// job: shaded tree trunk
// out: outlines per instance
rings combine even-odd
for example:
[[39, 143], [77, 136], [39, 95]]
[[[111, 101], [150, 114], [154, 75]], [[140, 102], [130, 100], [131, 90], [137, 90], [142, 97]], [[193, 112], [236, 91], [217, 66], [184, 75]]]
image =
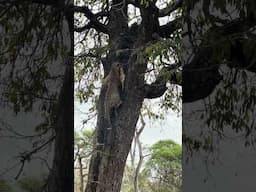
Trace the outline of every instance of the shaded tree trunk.
[[59, 102], [57, 108], [57, 122], [55, 127], [55, 131], [56, 137], [55, 135], [54, 158], [53, 163], [50, 175], [48, 179], [47, 192], [66, 192], [73, 191], [74, 185], [73, 186], [74, 180], [73, 157], [73, 153], [74, 149], [73, 147], [74, 137], [74, 122], [73, 91], [73, 67], [68, 66], [65, 72], [64, 81], [62, 89], [60, 95]]
[[133, 59], [128, 63], [129, 67], [126, 76], [125, 89], [123, 97], [123, 102], [121, 106], [118, 110], [118, 115], [112, 119], [112, 129], [108, 130], [103, 118], [104, 100], [105, 90], [101, 90], [99, 100], [96, 139], [96, 152], [92, 156], [90, 164], [88, 182], [85, 192], [116, 192], [120, 191], [122, 179], [128, 153], [129, 153], [135, 130], [136, 125], [144, 97], [143, 90], [139, 87], [143, 86], [144, 79], [139, 70], [138, 70], [133, 66], [137, 64]]
[[52, 168], [48, 179], [47, 188], [47, 192], [70, 192], [74, 190], [74, 144], [73, 146], [74, 140], [74, 71], [73, 56], [74, 52], [73, 43], [73, 13], [68, 11], [66, 17], [68, 24], [69, 31], [68, 34], [70, 39], [70, 45], [64, 73], [63, 84], [60, 93], [55, 113], [56, 121], [54, 126], [55, 130], [55, 135], [54, 158]]

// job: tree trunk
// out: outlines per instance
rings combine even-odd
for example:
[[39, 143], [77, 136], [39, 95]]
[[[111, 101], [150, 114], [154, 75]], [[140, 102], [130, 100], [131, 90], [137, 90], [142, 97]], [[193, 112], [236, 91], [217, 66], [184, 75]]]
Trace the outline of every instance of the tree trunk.
[[56, 117], [55, 127], [55, 135], [54, 158], [52, 168], [48, 179], [47, 188], [47, 192], [70, 192], [74, 190], [74, 152], [74, 106], [74, 74], [73, 55], [74, 51], [73, 46], [74, 41], [73, 38], [73, 13], [68, 11], [66, 18], [68, 23], [70, 43], [70, 48], [65, 68], [63, 83], [60, 93], [55, 113]]
[[104, 110], [105, 91], [103, 87], [101, 90], [97, 107], [98, 112], [95, 143], [97, 148], [91, 158], [88, 177], [88, 181], [85, 192], [120, 192], [122, 180], [127, 157], [129, 153], [143, 101], [145, 96], [144, 81], [144, 76], [147, 66], [147, 60], [140, 51], [144, 50], [146, 44], [152, 40], [152, 34], [157, 30], [156, 27], [158, 25], [158, 18], [156, 14], [151, 14], [156, 12], [154, 3], [152, 1], [146, 8], [142, 8], [142, 24], [138, 26], [135, 24], [128, 28], [127, 4], [122, 0], [113, 0], [109, 18], [109, 45], [110, 49], [105, 62], [103, 63], [105, 72], [107, 74], [112, 63], [118, 61], [123, 67], [126, 75], [125, 82], [125, 88], [121, 95], [122, 104], [117, 111], [117, 115], [113, 116], [112, 123], [112, 129], [108, 130], [103, 118]]
[[79, 154], [78, 159], [79, 167], [79, 171], [80, 185], [79, 190], [80, 188], [80, 192], [83, 192], [84, 188], [84, 180], [83, 169], [83, 165], [82, 158]]
[[[139, 160], [135, 169], [134, 178], [134, 192], [140, 192], [139, 181], [139, 176], [140, 172], [143, 162], [144, 158], [143, 154], [143, 150], [142, 143], [140, 141], [140, 136], [145, 127], [145, 122], [143, 117], [141, 113], [140, 118], [142, 124], [141, 127], [136, 130], [136, 133], [134, 139], [134, 143], [137, 143], [139, 155]], [[135, 146], [136, 148], [136, 145]]]
[[[143, 76], [139, 75], [139, 71], [134, 67], [129, 67], [125, 84], [125, 88], [122, 105], [118, 110], [118, 116], [115, 116], [112, 120], [112, 129], [108, 130], [103, 118], [104, 100], [105, 90], [101, 90], [98, 106], [98, 116], [96, 134], [96, 152], [92, 156], [90, 164], [88, 182], [85, 192], [119, 192], [121, 187], [122, 179], [128, 153], [129, 153], [135, 130], [136, 125], [144, 97], [142, 89], [140, 89], [140, 85], [143, 85], [144, 81]], [[133, 66], [136, 64], [129, 63], [129, 66]]]
[[96, 131], [96, 148], [95, 152], [92, 156], [90, 163], [88, 181], [85, 192], [119, 192], [121, 188], [122, 179], [128, 153], [129, 153], [135, 130], [144, 98], [144, 92], [142, 88], [144, 84], [144, 72], [146, 67], [144, 63], [140, 63], [136, 61], [136, 52], [129, 52], [121, 53], [121, 56], [115, 54], [117, 49], [135, 48], [135, 45], [131, 44], [129, 40], [127, 42], [127, 36], [121, 37], [118, 35], [126, 32], [122, 30], [119, 34], [113, 34], [110, 44], [112, 49], [109, 55], [109, 61], [113, 61], [118, 60], [125, 64], [126, 77], [125, 84], [125, 90], [123, 91], [122, 98], [123, 103], [117, 111], [118, 115], [113, 117], [112, 122], [112, 129], [108, 130], [103, 117], [105, 94], [104, 88], [101, 89], [98, 105], [98, 115]]
[[73, 152], [74, 130], [73, 99], [73, 71], [72, 67], [68, 66], [65, 74], [63, 86], [60, 94], [57, 112], [57, 122], [55, 128], [55, 132], [56, 136], [55, 138], [54, 157], [52, 169], [49, 178], [48, 177], [47, 190], [49, 192], [68, 192], [73, 191], [73, 186], [74, 188], [73, 181], [74, 177], [73, 160]]

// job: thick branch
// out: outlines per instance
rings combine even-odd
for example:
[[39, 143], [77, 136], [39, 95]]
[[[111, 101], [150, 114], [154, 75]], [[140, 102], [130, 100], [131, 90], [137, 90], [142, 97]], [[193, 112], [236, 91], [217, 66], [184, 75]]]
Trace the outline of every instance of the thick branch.
[[127, 4], [130, 4], [138, 8], [140, 8], [140, 2], [137, 0], [127, 0]]
[[[237, 38], [241, 38], [241, 35], [248, 31], [251, 27], [255, 26], [256, 22], [255, 20], [246, 20], [236, 19], [225, 25], [211, 28], [203, 35], [203, 42], [199, 45], [194, 54], [194, 57], [189, 62], [189, 63], [184, 65], [183, 70], [183, 102], [192, 102], [197, 100], [202, 99], [210, 95], [222, 79], [222, 77], [218, 70], [219, 65], [216, 62], [215, 56], [213, 53], [217, 46], [220, 47], [222, 46], [222, 42], [235, 34]], [[220, 58], [217, 60], [221, 61], [221, 59], [229, 59], [230, 67], [239, 67], [238, 64], [242, 67], [246, 67], [245, 60], [237, 62], [235, 61], [239, 55], [239, 52], [234, 55], [224, 54], [224, 58]], [[223, 49], [224, 53], [231, 51], [232, 54], [234, 54], [232, 49], [228, 50]], [[247, 70], [256, 71], [254, 66], [252, 66]]]
[[89, 23], [81, 27], [76, 27], [75, 25], [74, 30], [76, 32], [82, 32], [89, 29], [93, 28], [93, 26], [90, 21]]
[[180, 17], [176, 18], [175, 20], [171, 21], [164, 25], [160, 26], [160, 28], [159, 33], [160, 37], [165, 38], [169, 38], [171, 34], [175, 32], [177, 30], [182, 28], [182, 18]]
[[201, 68], [197, 66], [185, 65], [184, 64], [182, 76], [183, 77], [182, 90], [183, 95], [182, 99], [183, 103], [187, 103], [196, 101], [202, 99], [203, 99], [211, 94], [215, 88], [219, 83], [222, 79], [222, 77], [219, 73], [218, 68], [217, 66]]
[[[189, 66], [192, 66], [198, 68], [211, 68], [209, 67], [213, 65], [216, 63], [212, 63], [213, 58], [212, 60], [214, 49], [218, 46], [222, 46], [221, 44], [223, 41], [228, 39], [233, 36], [237, 36], [237, 39], [241, 38], [242, 35], [247, 32], [253, 27], [256, 25], [256, 21], [236, 19], [225, 25], [217, 27], [216, 26], [209, 29], [202, 38], [203, 39], [202, 43], [198, 46], [194, 54], [195, 55], [191, 61], [189, 62]], [[235, 58], [230, 58], [233, 59]]]
[[101, 13], [95, 13], [97, 14], [92, 13], [90, 9], [88, 7], [84, 6], [73, 6], [73, 12], [83, 13], [90, 21], [90, 25], [88, 26], [88, 24], [83, 27], [79, 28], [76, 28], [76, 30], [79, 30], [77, 31], [84, 29], [84, 30], [88, 29], [89, 26], [92, 28], [93, 28], [98, 31], [101, 32], [108, 34], [109, 31], [107, 26], [99, 22], [97, 18]]
[[101, 17], [105, 17], [109, 15], [109, 12], [105, 11], [102, 11], [95, 14], [95, 16], [96, 18]]
[[182, 6], [182, 4], [183, 0], [177, 0], [177, 1], [167, 6], [166, 8], [159, 10], [159, 17], [163, 17], [168, 15], [174, 11]]
[[14, 0], [12, 1], [8, 0], [4, 1], [2, 0], [0, 3], [3, 4], [7, 3], [10, 4], [14, 5], [25, 2], [33, 3], [47, 6], [59, 7], [62, 6], [60, 7], [64, 6], [64, 3], [62, 1], [50, 0], [24, 0], [22, 1], [18, 0]]
[[[144, 98], [153, 99], [153, 98], [157, 98], [163, 95], [167, 89], [166, 83], [169, 81], [173, 84], [181, 85], [181, 79], [177, 77], [181, 74], [181, 71], [177, 71], [176, 68], [177, 70], [176, 66], [174, 70], [173, 65], [169, 66], [171, 67], [166, 67], [161, 70], [158, 77], [157, 77], [156, 81], [150, 84], [145, 84], [144, 87], [144, 91], [145, 93]], [[166, 72], [170, 72], [169, 73], [168, 79], [166, 76]]]
[[58, 1], [54, 0], [32, 0], [33, 3], [36, 3], [46, 5], [57, 5], [58, 3]]
[[98, 31], [101, 32], [108, 34], [108, 30], [107, 26], [99, 22], [97, 18], [100, 17], [107, 16], [107, 12], [102, 11], [95, 14], [91, 12], [91, 11], [88, 7], [84, 6], [78, 6], [68, 5], [66, 8], [65, 5], [62, 3], [61, 5], [61, 1], [51, 0], [32, 0], [33, 3], [58, 7], [63, 6], [63, 9], [67, 8], [67, 9], [72, 11], [73, 12], [77, 12], [82, 13], [90, 20], [89, 24], [85, 25], [81, 27], [75, 27], [73, 31], [80, 32], [93, 28]]

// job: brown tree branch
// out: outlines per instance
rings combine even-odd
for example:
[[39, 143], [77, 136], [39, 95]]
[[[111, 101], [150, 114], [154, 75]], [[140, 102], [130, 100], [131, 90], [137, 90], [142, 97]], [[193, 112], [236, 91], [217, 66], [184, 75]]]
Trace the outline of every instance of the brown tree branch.
[[[159, 75], [156, 79], [156, 81], [150, 84], [145, 84], [144, 87], [144, 98], [150, 99], [157, 98], [163, 95], [167, 89], [166, 83], [169, 81], [173, 84], [181, 85], [181, 80], [179, 80], [178, 75], [182, 74], [181, 73], [181, 71], [177, 71], [178, 66], [173, 67], [173, 65], [169, 65], [171, 66], [165, 67], [160, 71]], [[166, 73], [169, 72], [168, 77], [166, 77]]]
[[182, 6], [182, 4], [183, 0], [177, 0], [177, 1], [173, 3], [168, 5], [166, 8], [159, 10], [159, 17], [163, 17], [168, 15], [172, 12], [176, 10]]
[[[218, 70], [219, 65], [215, 60], [214, 49], [222, 46], [222, 42], [226, 40], [235, 35], [239, 38], [245, 33], [247, 33], [250, 29], [256, 25], [256, 20], [252, 20], [248, 18], [243, 19], [239, 18], [232, 21], [225, 25], [221, 26], [213, 26], [204, 34], [202, 38], [202, 42], [199, 46], [195, 48], [194, 53], [194, 57], [185, 64], [183, 68], [183, 102], [192, 102], [197, 100], [202, 99], [210, 95], [222, 79], [223, 78], [220, 74]], [[239, 61], [235, 61], [239, 55], [239, 51], [232, 50], [230, 51], [236, 54], [229, 58], [225, 55], [225, 59], [230, 59], [229, 65], [232, 67], [239, 68], [239, 67], [243, 68], [247, 67], [245, 63]], [[256, 71], [255, 65], [247, 69], [253, 72]], [[241, 60], [245, 61], [245, 57]], [[219, 62], [220, 60], [223, 58], [219, 58]]]

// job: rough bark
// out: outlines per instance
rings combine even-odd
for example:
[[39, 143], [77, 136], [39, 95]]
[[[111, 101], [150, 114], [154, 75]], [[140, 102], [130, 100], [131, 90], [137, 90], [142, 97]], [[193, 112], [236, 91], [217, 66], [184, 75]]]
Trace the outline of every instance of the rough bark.
[[[124, 14], [126, 9], [122, 4], [118, 5], [121, 1], [114, 1], [117, 6], [113, 8], [110, 14], [110, 24], [109, 22], [110, 32], [109, 36], [110, 38], [110, 52], [107, 58], [107, 64], [111, 64], [114, 61], [120, 61], [124, 66], [126, 75], [125, 88], [122, 94], [122, 98], [123, 102], [117, 112], [118, 116], [114, 116], [112, 119], [112, 129], [108, 130], [103, 118], [105, 93], [106, 90], [102, 89], [100, 93], [98, 105], [98, 115], [96, 133], [96, 151], [92, 156], [90, 163], [88, 181], [85, 192], [119, 192], [121, 187], [122, 179], [128, 153], [129, 153], [134, 134], [137, 121], [139, 117], [140, 111], [144, 97], [144, 93], [142, 88], [144, 84], [144, 72], [146, 68], [146, 63], [138, 63], [136, 53], [136, 51], [121, 51], [117, 53], [118, 50], [129, 50], [143, 46], [142, 42], [135, 38], [134, 33], [129, 33], [131, 29], [128, 28], [127, 19]], [[105, 65], [104, 68], [106, 73], [110, 67]]]
[[134, 67], [129, 67], [125, 84], [125, 90], [123, 94], [123, 103], [118, 110], [118, 116], [112, 118], [112, 129], [108, 130], [103, 118], [104, 100], [105, 90], [102, 90], [100, 94], [98, 108], [98, 115], [96, 137], [96, 152], [92, 156], [90, 164], [88, 182], [85, 192], [116, 192], [120, 191], [124, 168], [126, 163], [126, 159], [129, 152], [140, 110], [144, 97], [143, 92], [139, 86], [143, 86], [144, 80], [135, 66], [135, 61], [128, 64]]
[[[101, 90], [97, 107], [98, 114], [97, 119], [96, 136], [95, 141], [96, 149], [91, 158], [89, 170], [88, 181], [85, 192], [120, 192], [122, 179], [127, 157], [129, 153], [135, 130], [144, 98], [153, 94], [152, 85], [145, 85], [144, 76], [147, 66], [147, 58], [141, 58], [140, 53], [149, 43], [154, 40], [155, 36], [169, 38], [171, 33], [179, 28], [177, 22], [172, 22], [164, 26], [160, 27], [158, 19], [159, 17], [159, 10], [155, 5], [155, 1], [151, 1], [146, 6], [141, 4], [136, 0], [127, 1], [119, 0], [113, 0], [111, 9], [109, 13], [109, 22], [106, 27], [109, 38], [109, 52], [103, 64], [105, 75], [108, 74], [111, 64], [116, 61], [122, 64], [126, 73], [125, 88], [121, 96], [123, 103], [117, 111], [117, 116], [113, 115], [112, 119], [112, 129], [108, 129], [104, 121], [104, 107], [105, 93], [104, 86]], [[128, 2], [140, 8], [142, 20], [140, 25], [135, 24], [128, 28], [127, 11]], [[165, 82], [161, 82], [164, 87], [160, 90], [161, 94], [153, 92], [159, 97], [166, 91]], [[96, 21], [91, 21], [95, 23]]]

